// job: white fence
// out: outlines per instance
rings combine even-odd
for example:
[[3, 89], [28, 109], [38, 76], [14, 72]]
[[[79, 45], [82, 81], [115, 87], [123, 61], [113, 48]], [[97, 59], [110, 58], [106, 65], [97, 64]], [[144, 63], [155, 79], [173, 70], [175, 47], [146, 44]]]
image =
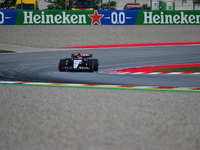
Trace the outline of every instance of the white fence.
[[[193, 10], [193, 0], [187, 0], [187, 3], [182, 5], [182, 0], [175, 0], [175, 10]], [[117, 1], [118, 5], [117, 3], [117, 8], [118, 10], [122, 10], [124, 6], [126, 3], [135, 2], [135, 0], [114, 0]], [[136, 0], [136, 2], [142, 4], [140, 5], [144, 4], [148, 4], [149, 7], [150, 5], [150, 0]], [[200, 6], [195, 6], [195, 10], [200, 10]], [[152, 0], [152, 2], [156, 2], [159, 0]]]
[[[187, 0], [187, 3], [182, 5], [182, 0], [175, 0], [175, 10], [193, 10], [193, 0]], [[124, 6], [126, 3], [135, 2], [135, 0], [114, 0], [118, 3], [117, 6], [117, 10], [121, 10], [125, 7]], [[45, 9], [48, 4], [49, 3], [47, 3], [43, 0], [38, 0], [40, 10], [41, 10]], [[150, 0], [136, 0], [136, 2], [142, 4], [140, 5], [144, 4], [148, 4], [149, 7], [150, 5]], [[200, 10], [200, 6], [195, 6], [195, 10]], [[108, 0], [103, 0], [103, 3], [108, 2]], [[157, 0], [152, 0], [152, 2], [159, 1]]]

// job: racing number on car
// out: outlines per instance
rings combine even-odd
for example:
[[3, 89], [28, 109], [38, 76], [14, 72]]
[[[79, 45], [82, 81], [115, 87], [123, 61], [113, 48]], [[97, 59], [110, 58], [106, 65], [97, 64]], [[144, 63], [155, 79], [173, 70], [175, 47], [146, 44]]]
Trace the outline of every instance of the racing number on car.
[[126, 17], [125, 19], [125, 13], [124, 12], [120, 12], [119, 14], [116, 12], [112, 12], [111, 15], [111, 20], [112, 24], [124, 24], [125, 22]]

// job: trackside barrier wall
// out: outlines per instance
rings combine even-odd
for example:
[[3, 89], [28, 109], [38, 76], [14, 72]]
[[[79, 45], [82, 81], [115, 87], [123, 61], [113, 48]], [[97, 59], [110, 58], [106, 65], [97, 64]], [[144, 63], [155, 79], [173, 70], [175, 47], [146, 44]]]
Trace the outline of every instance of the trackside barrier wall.
[[65, 10], [35, 10], [31, 11], [15, 10], [0, 10], [0, 25], [200, 25], [200, 11], [163, 11], [157, 10], [153, 11], [131, 10], [85, 10], [81, 11]]

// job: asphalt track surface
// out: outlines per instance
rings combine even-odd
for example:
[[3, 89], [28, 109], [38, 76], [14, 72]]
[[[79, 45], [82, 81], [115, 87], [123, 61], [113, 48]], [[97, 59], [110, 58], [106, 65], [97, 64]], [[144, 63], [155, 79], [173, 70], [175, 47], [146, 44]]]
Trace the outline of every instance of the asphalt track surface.
[[171, 87], [179, 87], [200, 88], [200, 80], [199, 75], [131, 75], [123, 75], [103, 74], [100, 72], [108, 70], [130, 68], [152, 66], [172, 65], [179, 64], [186, 64], [199, 63], [200, 50], [200, 46], [164, 46], [162, 47], [144, 47], [124, 48], [98, 49], [82, 50], [83, 53], [92, 53], [95, 58], [99, 59], [100, 64], [98, 72], [90, 73], [82, 71], [83, 72], [59, 72], [57, 67], [59, 60], [63, 58], [70, 57], [73, 52], [74, 54], [77, 50], [57, 50], [49, 52], [22, 53], [14, 54], [8, 54], [0, 55], [0, 62], [1, 66], [0, 76], [0, 80], [11, 81], [39, 82], [60, 83], [90, 84], [107, 85], [118, 85], [141, 86], [148, 86]]

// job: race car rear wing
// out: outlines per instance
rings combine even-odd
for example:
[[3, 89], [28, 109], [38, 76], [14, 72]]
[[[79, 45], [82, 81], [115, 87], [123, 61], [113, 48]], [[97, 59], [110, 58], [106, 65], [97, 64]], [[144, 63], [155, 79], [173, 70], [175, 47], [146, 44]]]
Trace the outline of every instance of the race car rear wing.
[[[81, 57], [86, 58], [92, 58], [92, 54], [81, 54]], [[77, 56], [77, 54], [72, 54], [71, 56], [72, 58]]]

